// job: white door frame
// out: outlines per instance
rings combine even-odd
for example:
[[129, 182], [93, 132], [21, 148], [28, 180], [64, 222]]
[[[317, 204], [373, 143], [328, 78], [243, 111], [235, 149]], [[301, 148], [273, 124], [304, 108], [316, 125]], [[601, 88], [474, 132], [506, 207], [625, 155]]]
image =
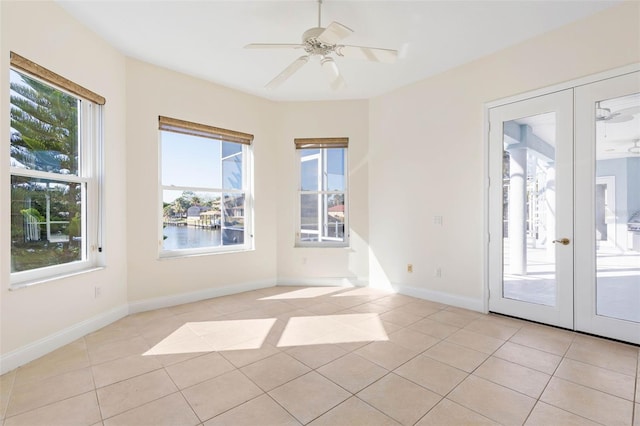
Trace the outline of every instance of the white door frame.
[[489, 256], [490, 233], [490, 226], [489, 199], [490, 201], [489, 184], [490, 180], [489, 153], [490, 142], [489, 137], [489, 110], [495, 107], [521, 101], [526, 99], [588, 84], [603, 80], [628, 74], [635, 72], [640, 71], [640, 63], [636, 63], [580, 78], [568, 81], [540, 89], [533, 90], [508, 97], [489, 101], [484, 104], [483, 136], [484, 146], [483, 154], [484, 170], [484, 183], [483, 200], [484, 228], [483, 243], [484, 249], [482, 252], [483, 277], [484, 281], [483, 290], [483, 306], [485, 314], [489, 312], [489, 287], [490, 283], [489, 270], [490, 254]]
[[[574, 328], [573, 309], [573, 160], [573, 88], [560, 91], [493, 108], [490, 111], [491, 126], [490, 133], [490, 207], [492, 211], [489, 221], [491, 239], [489, 243], [490, 262], [489, 266], [491, 299], [491, 309], [505, 314], [566, 328]], [[553, 190], [555, 200], [549, 213], [555, 215], [546, 242], [553, 260], [553, 281], [555, 285], [554, 306], [544, 304], [504, 297], [503, 230], [503, 144], [504, 134], [503, 123], [522, 118], [545, 114], [551, 112], [555, 113], [555, 152], [552, 156], [555, 186]], [[552, 244], [551, 241], [568, 237], [570, 244]], [[525, 276], [530, 263], [526, 259], [522, 266]], [[519, 200], [514, 200], [513, 208], [522, 207]], [[526, 250], [526, 239], [522, 242], [522, 250]], [[510, 241], [515, 236], [510, 235]]]

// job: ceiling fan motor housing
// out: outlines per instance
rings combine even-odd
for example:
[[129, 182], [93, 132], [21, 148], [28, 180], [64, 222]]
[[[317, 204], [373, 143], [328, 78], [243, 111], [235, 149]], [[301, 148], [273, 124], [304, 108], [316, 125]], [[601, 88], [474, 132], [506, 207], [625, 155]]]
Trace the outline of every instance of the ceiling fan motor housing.
[[315, 55], [326, 55], [334, 51], [336, 45], [331, 45], [321, 42], [318, 38], [326, 29], [322, 27], [315, 27], [309, 29], [304, 32], [302, 37], [302, 41], [305, 47], [304, 48], [307, 53]]

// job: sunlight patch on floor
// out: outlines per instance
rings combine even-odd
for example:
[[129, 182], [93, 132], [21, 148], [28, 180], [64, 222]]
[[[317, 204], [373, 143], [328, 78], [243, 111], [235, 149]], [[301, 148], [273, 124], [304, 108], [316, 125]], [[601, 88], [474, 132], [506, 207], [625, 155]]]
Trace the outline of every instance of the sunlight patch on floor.
[[275, 317], [267, 319], [258, 319], [192, 322], [186, 323], [142, 355], [160, 355], [231, 350], [252, 349], [259, 349], [276, 321]]
[[276, 300], [299, 299], [314, 298], [330, 294], [344, 289], [344, 287], [315, 287], [313, 288], [308, 288], [291, 291], [271, 296], [265, 297], [258, 300]]
[[337, 294], [332, 295], [331, 297], [347, 297], [352, 296], [350, 297], [363, 296], [383, 296], [395, 294], [391, 291], [379, 289], [374, 289], [366, 287], [361, 287], [363, 288], [358, 288], [348, 291]]
[[277, 345], [279, 347], [298, 346], [373, 341], [385, 341], [389, 339], [377, 313], [366, 313], [364, 314], [353, 314], [298, 317], [290, 318]]

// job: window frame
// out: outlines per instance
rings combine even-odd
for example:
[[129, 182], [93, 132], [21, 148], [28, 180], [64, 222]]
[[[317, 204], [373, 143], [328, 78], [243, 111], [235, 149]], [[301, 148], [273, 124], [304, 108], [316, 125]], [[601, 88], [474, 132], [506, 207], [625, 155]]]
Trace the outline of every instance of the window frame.
[[[159, 116], [160, 126], [158, 133], [158, 194], [159, 206], [157, 215], [158, 239], [158, 259], [172, 259], [185, 257], [250, 251], [254, 249], [253, 188], [252, 174], [253, 168], [253, 135], [196, 123]], [[164, 190], [219, 193], [221, 197], [220, 203], [221, 221], [225, 194], [244, 194], [244, 240], [242, 244], [212, 246], [205, 247], [165, 250], [163, 247], [164, 235], [163, 195]], [[242, 162], [242, 189], [225, 189], [223, 180], [220, 188], [187, 186], [164, 185], [162, 179], [163, 175], [162, 166], [162, 132], [170, 132], [187, 136], [203, 137], [224, 143], [235, 143], [241, 146]], [[239, 155], [237, 153], [224, 157], [221, 152], [219, 168], [221, 174], [224, 160]], [[163, 129], [163, 122], [171, 123]], [[219, 138], [211, 137], [218, 134]], [[223, 229], [221, 226], [221, 239]]]
[[[82, 252], [80, 260], [15, 272], [10, 272], [9, 289], [16, 289], [91, 270], [104, 265], [103, 244], [102, 238], [103, 232], [102, 188], [103, 184], [103, 158], [104, 136], [103, 132], [104, 98], [12, 52], [11, 53], [10, 73], [15, 72], [46, 85], [75, 98], [79, 101], [78, 116], [78, 175], [56, 173], [17, 167], [8, 165], [9, 186], [13, 177], [32, 179], [43, 179], [55, 182], [77, 184], [81, 185], [81, 220]], [[7, 217], [11, 217], [9, 205]], [[9, 252], [12, 258], [11, 240]]]
[[[330, 248], [350, 248], [349, 180], [348, 163], [349, 165], [348, 138], [316, 138], [306, 140], [302, 139], [296, 139], [296, 171], [297, 177], [296, 200], [295, 241], [294, 246], [300, 248], [317, 248], [321, 247]], [[316, 195], [325, 195], [344, 194], [344, 236], [343, 240], [322, 239], [322, 231], [318, 231], [319, 235], [319, 241], [302, 241], [302, 230], [301, 199], [304, 194]], [[340, 191], [324, 190], [326, 183], [327, 149], [343, 149], [344, 190]], [[319, 190], [302, 190], [302, 163], [313, 159], [303, 160], [304, 150], [318, 149], [320, 153], [309, 155], [309, 157], [316, 156], [320, 159], [319, 166], [322, 170], [322, 176], [318, 176]], [[328, 216], [328, 209], [323, 211], [319, 210], [319, 218]], [[326, 221], [320, 225], [327, 227]], [[340, 140], [344, 143], [336, 143]]]

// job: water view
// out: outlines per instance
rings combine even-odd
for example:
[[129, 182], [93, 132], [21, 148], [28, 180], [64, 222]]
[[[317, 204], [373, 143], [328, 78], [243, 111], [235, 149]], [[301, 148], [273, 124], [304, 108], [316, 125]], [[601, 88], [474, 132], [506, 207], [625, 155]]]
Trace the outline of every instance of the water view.
[[187, 226], [166, 226], [163, 230], [163, 235], [167, 237], [163, 242], [163, 250], [174, 250], [185, 249], [221, 246], [221, 229], [206, 229]]

